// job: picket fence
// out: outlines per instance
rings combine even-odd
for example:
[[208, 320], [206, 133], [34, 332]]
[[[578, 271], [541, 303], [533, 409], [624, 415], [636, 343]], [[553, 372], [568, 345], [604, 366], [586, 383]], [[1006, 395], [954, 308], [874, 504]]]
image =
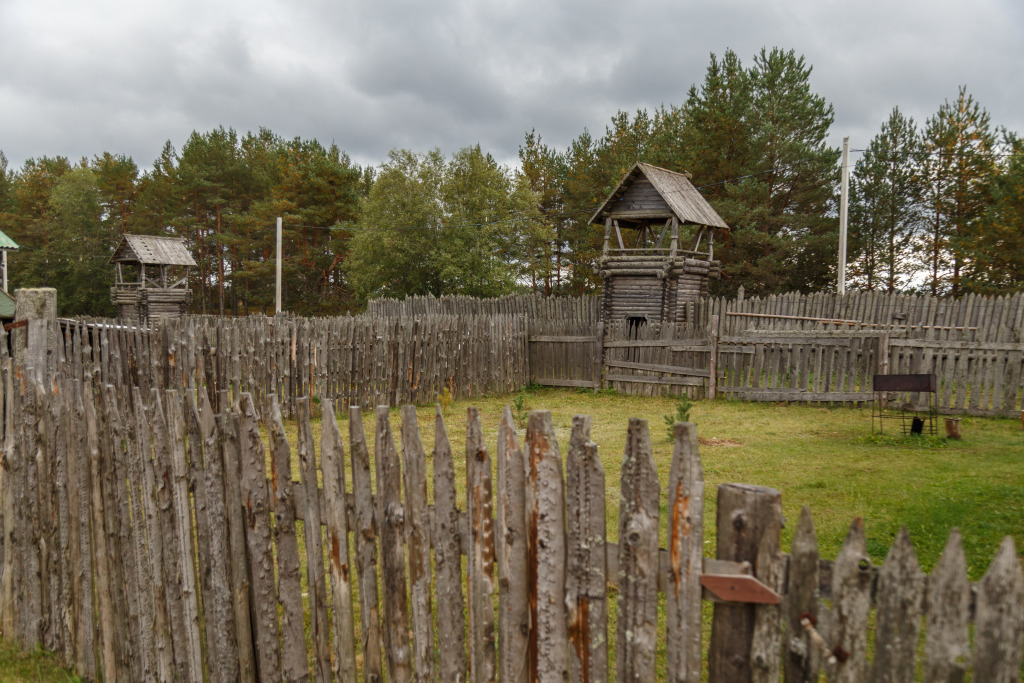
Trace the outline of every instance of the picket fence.
[[[459, 480], [441, 409], [436, 410], [432, 456], [425, 454], [414, 407], [406, 406], [394, 432], [388, 408], [377, 408], [372, 454], [358, 405], [348, 410], [347, 457], [332, 399], [321, 399], [321, 438], [315, 444], [311, 401], [296, 400], [297, 437], [289, 440], [276, 395], [262, 414], [250, 393], [219, 393], [216, 412], [203, 386], [161, 391], [103, 385], [18, 368], [4, 373], [5, 415], [0, 623], [4, 637], [55, 651], [81, 675], [94, 680], [222, 681], [381, 680], [563, 681], [637, 680], [724, 681], [817, 680], [819, 670], [835, 681], [910, 681], [919, 665], [926, 681], [954, 680], [971, 670], [975, 681], [1017, 681], [1024, 649], [1024, 576], [1011, 538], [1007, 538], [982, 581], [969, 583], [960, 538], [955, 531], [930, 578], [921, 573], [906, 533], [900, 535], [880, 569], [870, 566], [862, 524], [856, 520], [835, 562], [819, 560], [810, 512], [802, 512], [789, 556], [780, 550], [781, 502], [779, 491], [733, 483], [718, 487], [717, 559], [703, 557], [705, 492], [695, 428], [678, 423], [667, 486], [661, 486], [645, 421], [630, 419], [622, 465], [618, 534], [606, 532], [606, 483], [587, 417], [576, 417], [564, 461], [549, 412], [531, 412], [523, 444], [506, 408], [491, 455], [478, 411], [468, 410], [464, 483]], [[715, 602], [710, 641], [704, 647], [701, 600]], [[667, 549], [659, 549], [661, 510], [667, 510]], [[658, 609], [665, 601], [664, 650], [659, 650]]]

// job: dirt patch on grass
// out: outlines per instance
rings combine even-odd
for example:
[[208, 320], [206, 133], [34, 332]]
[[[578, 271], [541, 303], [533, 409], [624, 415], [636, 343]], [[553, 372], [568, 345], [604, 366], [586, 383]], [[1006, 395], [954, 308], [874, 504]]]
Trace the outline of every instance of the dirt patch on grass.
[[710, 437], [698, 437], [698, 441], [701, 446], [715, 447], [720, 446], [733, 447], [742, 446], [742, 443], [733, 439]]

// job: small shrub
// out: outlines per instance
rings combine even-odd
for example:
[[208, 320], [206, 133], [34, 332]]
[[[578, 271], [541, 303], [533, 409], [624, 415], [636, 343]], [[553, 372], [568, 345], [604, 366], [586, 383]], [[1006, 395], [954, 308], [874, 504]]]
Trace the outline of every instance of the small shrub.
[[524, 390], [520, 390], [513, 399], [512, 408], [512, 413], [516, 423], [519, 428], [523, 428], [528, 416], [528, 409], [526, 406], [526, 395]]
[[667, 441], [674, 442], [674, 425], [678, 422], [690, 422], [689, 412], [694, 403], [685, 395], [676, 401], [676, 410], [675, 415], [664, 415], [666, 426]]
[[452, 395], [449, 388], [445, 387], [442, 392], [438, 395], [437, 400], [441, 407], [442, 413], [443, 415], [447, 416], [449, 411], [449, 407], [452, 401]]

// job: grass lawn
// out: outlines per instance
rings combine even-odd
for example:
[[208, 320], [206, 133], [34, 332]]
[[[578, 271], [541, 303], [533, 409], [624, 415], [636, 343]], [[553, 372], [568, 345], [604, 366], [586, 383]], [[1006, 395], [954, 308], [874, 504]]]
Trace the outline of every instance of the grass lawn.
[[[870, 409], [781, 405], [720, 400], [695, 402], [689, 417], [697, 426], [706, 481], [705, 554], [714, 557], [716, 485], [734, 481], [780, 489], [787, 525], [783, 532], [782, 548], [787, 551], [801, 506], [808, 505], [813, 513], [822, 558], [834, 559], [854, 518], [863, 518], [872, 560], [880, 565], [900, 526], [907, 525], [924, 570], [929, 572], [941, 553], [951, 527], [962, 529], [970, 579], [980, 580], [1004, 535], [1012, 535], [1019, 551], [1024, 549], [1024, 430], [1019, 419], [962, 418], [963, 441], [947, 441], [943, 438], [872, 437]], [[535, 387], [523, 393], [524, 409], [550, 409], [563, 459], [568, 445], [573, 414], [590, 414], [593, 419], [591, 438], [598, 444], [606, 476], [608, 538], [617, 539], [620, 466], [629, 417], [648, 419], [662, 487], [661, 539], [664, 548], [667, 533], [666, 494], [672, 447], [667, 437], [664, 415], [675, 415], [675, 399]], [[501, 412], [514, 396], [454, 401], [445, 408], [445, 420], [455, 456], [456, 481], [460, 489], [460, 507], [465, 507], [464, 441], [467, 406], [480, 408], [486, 441], [493, 456]], [[0, 681], [67, 681], [69, 675], [53, 668], [52, 659], [40, 654], [21, 655], [5, 644], [0, 651]], [[426, 452], [432, 452], [434, 407], [425, 405], [416, 411]], [[299, 479], [295, 422], [286, 423], [292, 448], [293, 478]], [[347, 415], [338, 416], [346, 451], [346, 479], [351, 489]], [[373, 411], [364, 412], [364, 426], [371, 450], [373, 446]], [[303, 530], [297, 529], [305, 582]], [[399, 414], [393, 410], [392, 428], [398, 442]], [[428, 493], [431, 497], [432, 462], [428, 462]], [[312, 427], [319, 446], [319, 420]], [[610, 595], [609, 616], [614, 617], [614, 601]], [[659, 672], [664, 665], [663, 650], [659, 655]]]

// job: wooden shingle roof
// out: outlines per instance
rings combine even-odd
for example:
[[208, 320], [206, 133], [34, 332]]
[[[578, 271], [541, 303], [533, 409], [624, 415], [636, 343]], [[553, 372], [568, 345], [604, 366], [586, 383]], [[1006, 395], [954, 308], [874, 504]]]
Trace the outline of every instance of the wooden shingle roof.
[[141, 235], [125, 235], [115, 250], [110, 262], [137, 263], [149, 265], [197, 266], [196, 263], [187, 249], [182, 238]]
[[591, 223], [602, 222], [604, 218], [618, 214], [628, 217], [629, 208], [619, 206], [627, 190], [636, 182], [644, 179], [650, 183], [666, 203], [668, 208], [681, 222], [714, 227], [729, 230], [728, 226], [694, 186], [686, 175], [638, 161], [623, 178], [615, 189], [590, 219]]

